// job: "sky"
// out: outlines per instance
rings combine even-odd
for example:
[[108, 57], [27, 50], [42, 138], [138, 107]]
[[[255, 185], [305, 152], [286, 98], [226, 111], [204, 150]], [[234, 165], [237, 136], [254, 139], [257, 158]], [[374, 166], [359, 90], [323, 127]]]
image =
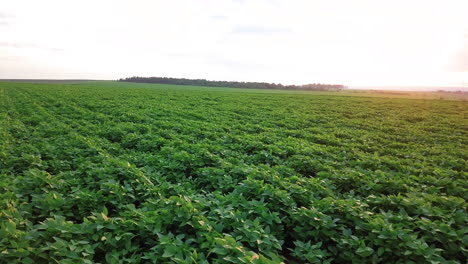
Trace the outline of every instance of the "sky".
[[77, 1], [49, 0], [0, 0], [0, 78], [53, 79], [115, 79], [133, 76], [152, 76], [237, 81], [261, 81], [286, 84], [331, 83], [352, 86], [468, 86], [468, 0], [242, 0], [134, 0], [130, 1], [84, 0]]

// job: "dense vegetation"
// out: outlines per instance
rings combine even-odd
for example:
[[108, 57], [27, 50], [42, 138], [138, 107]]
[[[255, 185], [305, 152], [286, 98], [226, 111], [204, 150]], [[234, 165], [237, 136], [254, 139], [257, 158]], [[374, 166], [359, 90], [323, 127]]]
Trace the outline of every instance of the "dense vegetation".
[[316, 93], [204, 88], [110, 82], [106, 83], [50, 84], [0, 83], [0, 263], [7, 263], [383, 263], [467, 263], [467, 184], [468, 108], [466, 102], [457, 101], [348, 97]]
[[248, 82], [226, 81], [214, 81], [202, 79], [169, 78], [167, 77], [138, 77], [133, 77], [125, 78], [123, 79], [119, 79], [119, 81], [124, 82], [147, 83], [165, 84], [182, 85], [200, 86], [211, 87], [220, 87], [243, 88], [266, 89], [275, 89], [298, 90], [306, 90], [329, 91], [338, 91], [343, 89], [346, 87], [344, 85], [336, 84], [322, 84], [318, 83], [302, 85], [285, 85], [272, 83], [260, 82]]

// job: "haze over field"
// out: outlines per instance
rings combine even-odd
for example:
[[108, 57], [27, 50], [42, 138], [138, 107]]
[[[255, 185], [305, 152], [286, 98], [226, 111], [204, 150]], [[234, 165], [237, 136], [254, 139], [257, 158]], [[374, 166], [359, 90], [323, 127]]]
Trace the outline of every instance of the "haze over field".
[[247, 1], [214, 1], [50, 1], [3, 0], [0, 9], [0, 78], [84, 79], [115, 79], [131, 76], [159, 76], [240, 81], [262, 81], [287, 84], [324, 83], [341, 83], [351, 87], [374, 86], [427, 86], [460, 87], [468, 85], [468, 0], [358, 1], [335, 0], [329, 1]]

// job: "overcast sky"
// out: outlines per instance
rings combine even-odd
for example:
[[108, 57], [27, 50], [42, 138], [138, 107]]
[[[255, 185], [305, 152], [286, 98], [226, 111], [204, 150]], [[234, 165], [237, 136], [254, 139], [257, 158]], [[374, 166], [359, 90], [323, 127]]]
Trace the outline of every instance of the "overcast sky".
[[298, 0], [229, 0], [103, 1], [0, 0], [0, 78], [59, 78], [114, 79], [131, 76], [157, 76], [195, 78], [203, 78], [215, 80], [262, 81], [289, 84], [320, 83], [340, 83], [348, 85], [410, 85], [461, 86], [463, 81], [468, 87], [468, 0]]

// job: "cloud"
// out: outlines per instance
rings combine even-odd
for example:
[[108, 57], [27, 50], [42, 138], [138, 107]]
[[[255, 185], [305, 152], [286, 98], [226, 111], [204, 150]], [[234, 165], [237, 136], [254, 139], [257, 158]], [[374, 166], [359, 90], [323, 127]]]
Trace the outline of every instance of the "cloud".
[[273, 5], [279, 6], [280, 5], [280, 1], [276, 0], [267, 0], [266, 2]]
[[243, 69], [256, 70], [265, 68], [265, 66], [261, 64], [250, 62], [245, 62], [229, 58], [218, 54], [202, 53], [180, 53], [176, 52], [174, 53], [170, 53], [166, 54], [166, 56], [178, 59], [184, 60], [188, 60], [197, 61], [198, 63], [202, 63], [208, 65], [217, 67], [221, 67], [235, 69]]
[[209, 65], [211, 65], [217, 67], [221, 67], [238, 70], [260, 70], [265, 68], [265, 66], [261, 64], [234, 60], [227, 58], [215, 56], [208, 56], [204, 58], [204, 62]]
[[172, 52], [170, 53], [164, 54], [168, 57], [179, 59], [201, 59], [207, 56], [208, 55], [204, 55], [192, 53], [176, 52]]
[[5, 47], [20, 48], [25, 46], [23, 45], [18, 43], [6, 42], [0, 42], [0, 47]]
[[16, 17], [14, 16], [6, 13], [0, 12], [0, 27], [2, 27], [9, 26], [12, 18]]
[[[233, 3], [238, 4], [252, 4], [256, 2], [254, 1], [250, 1], [249, 3], [249, 0], [232, 0]], [[266, 0], [262, 1], [264, 3], [262, 4], [266, 4], [279, 5], [280, 3], [280, 1], [278, 0]], [[257, 1], [257, 3], [259, 2], [261, 1]]]
[[0, 13], [0, 19], [13, 18], [14, 16], [13, 15], [1, 12]]
[[22, 58], [18, 56], [4, 55], [0, 55], [0, 61], [7, 61], [11, 62], [16, 61], [20, 61], [21, 59]]
[[244, 4], [248, 2], [248, 0], [232, 0], [233, 3]]
[[48, 47], [34, 44], [30, 43], [24, 43], [6, 42], [0, 42], [0, 47], [9, 48], [21, 49], [30, 48], [43, 50], [52, 51], [56, 52], [63, 51], [63, 49], [57, 48]]
[[255, 35], [275, 35], [290, 34], [295, 32], [291, 29], [287, 28], [273, 27], [266, 27], [260, 26], [249, 25], [245, 26], [234, 26], [230, 33], [233, 34]]
[[218, 20], [225, 20], [229, 19], [229, 17], [221, 14], [217, 14], [210, 16], [211, 19]]

